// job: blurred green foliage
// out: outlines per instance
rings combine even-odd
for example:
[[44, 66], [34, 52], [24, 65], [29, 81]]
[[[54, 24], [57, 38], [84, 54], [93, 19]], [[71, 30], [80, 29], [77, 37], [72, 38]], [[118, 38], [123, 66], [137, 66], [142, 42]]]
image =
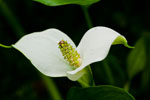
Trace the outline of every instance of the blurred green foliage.
[[[135, 45], [135, 49], [129, 49], [122, 46], [113, 46], [108, 56], [104, 61], [92, 64], [92, 68], [96, 84], [103, 85], [109, 84], [120, 87], [124, 87], [126, 83], [130, 81], [128, 88], [130, 88], [129, 92], [130, 91], [137, 100], [143, 100], [150, 97], [149, 94], [150, 74], [150, 24], [150, 15], [149, 10], [150, 8], [148, 0], [141, 1], [131, 0], [101, 0], [101, 2], [96, 3], [92, 5], [89, 9], [89, 13], [94, 26], [106, 26], [111, 28], [117, 31], [126, 37], [130, 45]], [[0, 43], [10, 45], [18, 40], [25, 34], [28, 34], [32, 32], [44, 30], [48, 28], [56, 28], [61, 30], [70, 36], [77, 45], [83, 35], [88, 29], [83, 13], [79, 5], [69, 5], [54, 7], [50, 7], [31, 0], [22, 0], [21, 2], [18, 0], [0, 0]], [[41, 100], [53, 99], [49, 95], [45, 85], [38, 73], [39, 73], [23, 55], [19, 52], [13, 49], [0, 48], [0, 74], [1, 78], [0, 85], [0, 100]], [[72, 82], [65, 78], [53, 78], [64, 98], [66, 98], [67, 92], [71, 86], [80, 86], [76, 82]]]
[[147, 57], [146, 51], [145, 48], [146, 50], [145, 39], [144, 38], [140, 38], [135, 45], [135, 48], [137, 49], [132, 50], [129, 55], [127, 61], [128, 59], [127, 64], [127, 68], [129, 79], [132, 79], [136, 74], [140, 72], [145, 68]]

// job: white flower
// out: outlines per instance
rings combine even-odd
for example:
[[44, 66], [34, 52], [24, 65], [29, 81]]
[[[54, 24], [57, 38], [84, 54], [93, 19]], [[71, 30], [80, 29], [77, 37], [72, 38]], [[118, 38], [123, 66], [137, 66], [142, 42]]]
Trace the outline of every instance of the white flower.
[[[75, 81], [79, 79], [84, 73], [84, 68], [88, 65], [95, 62], [103, 60], [107, 55], [112, 44], [123, 44], [128, 47], [126, 39], [121, 35], [115, 31], [109, 28], [105, 27], [95, 27], [87, 31], [81, 40], [78, 46], [76, 47], [73, 41], [65, 34], [57, 29], [53, 29], [53, 28], [40, 32], [36, 32], [26, 35], [19, 40], [16, 44], [12, 45], [15, 48], [24, 54], [39, 71], [48, 76], [55, 77], [67, 77], [71, 80]], [[76, 49], [78, 53], [79, 53], [82, 60], [82, 64], [78, 67], [75, 69], [69, 64], [68, 63], [64, 58], [58, 44], [61, 40], [64, 40], [68, 42], [72, 47]]]

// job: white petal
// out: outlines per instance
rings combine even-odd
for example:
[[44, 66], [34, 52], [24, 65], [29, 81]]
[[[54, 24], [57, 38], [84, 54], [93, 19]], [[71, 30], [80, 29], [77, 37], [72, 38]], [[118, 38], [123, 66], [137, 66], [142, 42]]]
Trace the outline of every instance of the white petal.
[[122, 37], [122, 39], [126, 39], [124, 37], [117, 32], [109, 28], [105, 27], [96, 27], [94, 28], [93, 28], [86, 32], [79, 44], [77, 48], [78, 51], [81, 56], [82, 61], [83, 61], [81, 66], [75, 70], [73, 71], [67, 72], [70, 74], [74, 75], [78, 72], [84, 68], [88, 65], [94, 62], [100, 61], [104, 59], [106, 57], [113, 42], [118, 36]]
[[14, 45], [12, 46], [14, 47], [24, 54], [38, 70], [44, 74], [48, 76], [55, 77], [66, 76], [67, 72], [66, 74], [67, 71], [71, 71], [72, 69], [69, 65], [64, 59], [58, 47], [58, 44], [62, 39], [67, 41], [69, 43], [74, 47], [76, 48], [74, 43], [72, 41], [67, 35], [60, 31], [56, 29], [47, 29], [47, 30], [40, 32], [35, 32], [31, 34], [27, 35], [26, 35], [23, 37]]
[[67, 74], [67, 76], [70, 80], [75, 81], [77, 80], [85, 74], [85, 71], [83, 70], [78, 71], [76, 74], [69, 73], [73, 71], [68, 71]]

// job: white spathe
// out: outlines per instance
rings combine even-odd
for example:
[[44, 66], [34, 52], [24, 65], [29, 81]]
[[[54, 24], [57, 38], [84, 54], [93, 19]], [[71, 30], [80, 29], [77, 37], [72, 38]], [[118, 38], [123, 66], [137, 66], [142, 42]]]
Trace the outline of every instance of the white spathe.
[[[95, 62], [103, 60], [107, 55], [112, 44], [117, 38], [118, 37], [123, 37], [120, 39], [124, 39], [125, 43], [127, 43], [124, 37], [115, 31], [109, 28], [105, 27], [102, 27], [98, 26], [100, 27], [95, 27], [87, 31], [81, 40], [78, 46], [76, 47], [72, 40], [64, 33], [56, 29], [51, 28], [41, 32], [36, 32], [26, 35], [19, 40], [16, 44], [12, 45], [15, 48], [24, 54], [39, 71], [48, 76], [55, 77], [61, 77], [66, 76], [71, 80], [75, 81], [79, 79], [84, 73], [84, 68], [88, 65]], [[72, 68], [63, 57], [58, 47], [58, 44], [62, 39], [66, 41], [72, 45], [73, 47], [77, 49], [78, 52], [81, 56], [82, 62], [81, 66], [74, 70]]]

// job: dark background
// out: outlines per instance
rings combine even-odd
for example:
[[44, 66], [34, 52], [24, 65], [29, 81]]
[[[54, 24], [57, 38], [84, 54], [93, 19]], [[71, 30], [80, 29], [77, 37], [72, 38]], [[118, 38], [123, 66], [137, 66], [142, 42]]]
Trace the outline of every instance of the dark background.
[[[50, 7], [31, 0], [0, 0], [0, 43], [4, 44], [9, 45], [16, 43], [23, 35], [38, 31], [41, 31], [50, 28], [55, 28], [59, 29], [69, 35], [74, 42], [75, 42], [77, 45], [84, 34], [88, 29], [84, 15], [82, 10], [79, 5], [69, 5], [54, 7]], [[150, 34], [150, 8], [148, 0], [139, 1], [135, 0], [101, 0], [100, 2], [93, 4], [89, 9], [89, 13], [94, 27], [95, 26], [106, 26], [111, 28], [117, 31], [126, 37], [130, 45], [134, 45], [143, 37], [145, 41], [143, 44], [146, 50], [143, 52], [147, 55], [146, 58], [146, 63], [144, 68], [135, 75], [131, 82], [130, 90], [129, 92], [138, 100], [145, 100], [145, 98], [149, 98], [149, 62], [149, 58], [150, 54], [149, 50]], [[14, 49], [10, 49], [0, 48], [0, 100], [47, 100], [52, 98], [48, 93], [45, 85], [40, 76], [38, 71], [31, 64], [21, 53]], [[128, 56], [133, 49], [128, 49], [121, 45], [117, 45], [112, 47], [108, 56], [104, 61], [92, 64], [92, 68], [95, 80], [97, 85], [101, 85], [108, 84], [120, 87], [124, 87], [125, 83], [129, 80], [127, 66], [127, 62]], [[60, 91], [64, 98], [66, 98], [67, 92], [72, 86], [79, 86], [79, 83], [69, 81], [67, 78], [53, 78]], [[107, 63], [109, 70], [105, 67], [103, 63]], [[108, 70], [111, 73], [108, 76]], [[136, 55], [134, 59], [136, 60]], [[142, 60], [138, 60], [142, 62]]]

